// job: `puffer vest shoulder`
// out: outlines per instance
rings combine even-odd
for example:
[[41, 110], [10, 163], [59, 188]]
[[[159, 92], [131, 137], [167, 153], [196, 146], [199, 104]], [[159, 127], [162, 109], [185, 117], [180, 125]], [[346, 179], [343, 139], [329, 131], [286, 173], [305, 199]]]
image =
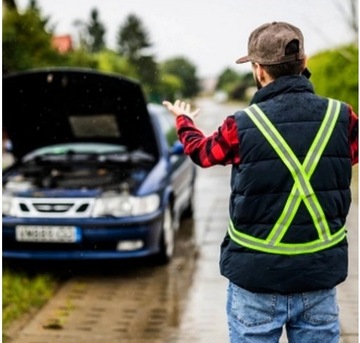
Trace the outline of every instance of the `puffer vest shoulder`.
[[[241, 164], [233, 166], [231, 181], [230, 215], [233, 226], [238, 231], [260, 239], [265, 239], [280, 216], [294, 184], [294, 180], [288, 169], [257, 127], [243, 110], [235, 114], [240, 144], [239, 149]], [[222, 245], [221, 266], [222, 274], [239, 286], [251, 291], [289, 293], [331, 288], [345, 279], [347, 274], [347, 244], [345, 239], [333, 247], [313, 253], [292, 255], [271, 254], [247, 248], [235, 242], [227, 235]], [[292, 149], [301, 164], [304, 160], [324, 118], [328, 104], [328, 99], [317, 96], [303, 86], [303, 79], [288, 80], [290, 88], [281, 84], [279, 93], [273, 92], [269, 98], [257, 104]], [[335, 233], [344, 226], [350, 205], [351, 162], [349, 153], [348, 134], [349, 118], [347, 106], [343, 103], [334, 130], [310, 181], [327, 220], [331, 233]], [[287, 231], [282, 239], [282, 243], [306, 243], [318, 239], [318, 233], [306, 206], [301, 203]]]

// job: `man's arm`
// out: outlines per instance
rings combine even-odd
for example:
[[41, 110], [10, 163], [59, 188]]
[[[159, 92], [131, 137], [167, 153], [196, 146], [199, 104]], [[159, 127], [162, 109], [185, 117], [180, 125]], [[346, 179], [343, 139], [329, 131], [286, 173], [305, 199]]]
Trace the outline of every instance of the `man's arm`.
[[239, 153], [239, 142], [234, 117], [232, 116], [227, 117], [221, 126], [211, 135], [206, 137], [200, 130], [196, 128], [192, 120], [186, 116], [178, 116], [176, 122], [177, 129], [180, 141], [184, 144], [185, 153], [190, 156], [193, 161], [198, 165], [205, 168], [215, 165], [237, 164], [240, 162]]
[[199, 110], [191, 112], [190, 106], [182, 102], [177, 102], [173, 105], [167, 101], [163, 103], [176, 117], [176, 123], [179, 139], [184, 145], [184, 150], [186, 154], [190, 156], [194, 163], [202, 167], [209, 167], [215, 165], [237, 164], [240, 162], [239, 153], [239, 143], [234, 116], [228, 116], [218, 130], [211, 135], [207, 137], [195, 126], [193, 120], [199, 112]]

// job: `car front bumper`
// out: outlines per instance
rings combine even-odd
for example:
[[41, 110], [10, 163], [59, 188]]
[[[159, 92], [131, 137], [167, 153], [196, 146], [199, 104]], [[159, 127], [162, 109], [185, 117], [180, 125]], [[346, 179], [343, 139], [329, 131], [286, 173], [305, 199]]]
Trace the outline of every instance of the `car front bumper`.
[[[162, 214], [160, 211], [151, 215], [145, 216], [140, 220], [133, 218], [128, 219], [120, 218], [93, 218], [84, 220], [38, 219], [3, 218], [3, 258], [12, 259], [62, 260], [110, 259], [115, 259], [138, 258], [156, 254], [160, 248], [160, 241], [162, 226]], [[16, 240], [15, 231], [16, 226], [24, 226], [28, 225], [41, 227], [45, 225], [48, 227], [75, 226], [79, 234], [77, 240], [71, 243], [59, 242], [22, 242]]]

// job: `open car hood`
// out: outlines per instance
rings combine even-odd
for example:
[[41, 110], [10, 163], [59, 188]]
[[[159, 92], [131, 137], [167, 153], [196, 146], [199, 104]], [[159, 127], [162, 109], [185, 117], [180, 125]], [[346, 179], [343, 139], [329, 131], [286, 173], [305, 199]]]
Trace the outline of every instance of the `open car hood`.
[[3, 80], [3, 128], [11, 140], [13, 148], [12, 152], [16, 158], [20, 158], [29, 152], [41, 147], [55, 144], [73, 142], [97, 142], [123, 145], [127, 147], [129, 151], [140, 150], [147, 152], [153, 155], [157, 155], [157, 146], [154, 132], [140, 85], [135, 82], [120, 76], [86, 69], [60, 68], [32, 70], [5, 76]]

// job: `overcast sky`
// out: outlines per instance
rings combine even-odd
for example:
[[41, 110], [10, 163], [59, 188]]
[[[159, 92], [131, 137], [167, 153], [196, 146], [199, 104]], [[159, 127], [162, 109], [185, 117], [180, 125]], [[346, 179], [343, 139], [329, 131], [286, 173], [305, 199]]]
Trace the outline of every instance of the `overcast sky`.
[[[153, 46], [152, 50], [158, 62], [168, 58], [181, 55], [186, 57], [196, 65], [199, 76], [204, 77], [216, 76], [227, 67], [236, 68], [240, 71], [247, 70], [248, 66], [241, 66], [234, 64], [237, 58], [246, 54], [248, 37], [252, 30], [263, 23], [275, 21], [287, 21], [299, 27], [304, 34], [306, 52], [309, 57], [316, 52], [350, 42], [354, 39], [348, 27], [341, 7], [346, 7], [348, 0], [36, 0], [43, 16], [50, 16], [50, 23], [55, 26], [55, 33], [60, 34], [70, 34], [76, 37], [77, 28], [74, 24], [75, 20], [89, 21], [91, 9], [98, 8], [99, 18], [106, 28], [105, 40], [109, 47], [115, 49], [116, 45], [116, 38], [119, 28], [130, 13], [136, 14], [142, 21], [149, 34]], [[20, 10], [28, 6], [29, 0], [15, 0]]]

